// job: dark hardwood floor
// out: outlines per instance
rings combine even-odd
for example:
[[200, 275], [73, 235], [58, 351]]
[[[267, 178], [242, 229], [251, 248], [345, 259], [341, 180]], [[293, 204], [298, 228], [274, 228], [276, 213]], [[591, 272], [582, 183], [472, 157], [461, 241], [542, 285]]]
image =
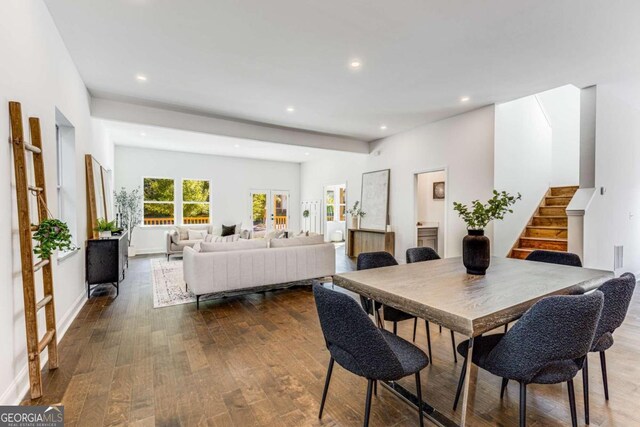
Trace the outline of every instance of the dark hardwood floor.
[[[33, 402], [25, 398], [24, 404], [64, 403], [66, 420], [69, 426], [130, 425], [292, 426], [309, 425], [359, 426], [362, 422], [366, 382], [338, 367], [334, 370], [323, 420], [316, 419], [329, 356], [320, 329], [310, 288], [298, 288], [202, 302], [200, 312], [192, 304], [153, 309], [150, 259], [133, 258], [117, 299], [111, 286], [98, 289], [105, 294], [89, 300], [60, 343], [60, 369], [50, 372], [44, 369], [44, 397]], [[640, 426], [640, 413], [635, 408], [640, 397], [639, 332], [640, 301], [635, 297], [626, 323], [616, 333], [616, 344], [607, 354], [611, 400], [605, 403], [597, 355], [591, 355], [591, 426]], [[518, 425], [518, 386], [510, 384], [504, 400], [499, 399], [500, 379], [473, 368], [470, 400], [470, 426]], [[431, 330], [434, 361], [422, 374], [424, 398], [446, 412], [450, 412], [461, 362], [454, 365], [449, 334], [433, 325]], [[570, 424], [566, 387], [562, 385], [530, 386], [527, 415], [529, 426], [561, 426]], [[414, 411], [381, 388], [372, 405], [371, 426], [417, 425], [418, 421]], [[584, 424], [581, 380], [576, 381], [579, 421]], [[404, 322], [399, 329], [400, 335], [410, 339], [413, 322]], [[416, 342], [421, 348], [426, 348], [426, 334], [422, 322]], [[338, 269], [353, 269], [353, 261], [339, 258]], [[404, 382], [410, 388], [412, 378]]]

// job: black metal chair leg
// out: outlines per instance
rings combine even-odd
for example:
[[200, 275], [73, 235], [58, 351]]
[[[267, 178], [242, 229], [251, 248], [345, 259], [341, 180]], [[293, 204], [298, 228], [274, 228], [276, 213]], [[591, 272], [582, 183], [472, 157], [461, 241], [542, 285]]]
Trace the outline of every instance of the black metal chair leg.
[[451, 329], [450, 334], [451, 332], [451, 337], [452, 347], [454, 358], [454, 363], [457, 363], [457, 353], [456, 349], [455, 336], [453, 331]]
[[422, 394], [421, 385], [420, 374], [418, 370], [415, 375], [418, 404], [418, 408], [419, 423], [420, 427], [424, 427], [424, 420], [422, 408]]
[[520, 385], [520, 401], [519, 412], [520, 416], [519, 421], [519, 426], [521, 427], [525, 427], [526, 425], [526, 384], [521, 382]]
[[418, 317], [414, 318], [413, 336], [413, 341], [414, 343], [416, 338], [417, 322], [417, 318]]
[[504, 325], [504, 333], [507, 333], [508, 331], [508, 323]]
[[572, 379], [567, 382], [569, 399], [570, 405], [571, 417], [572, 423], [572, 427], [577, 427], [577, 415], [575, 397], [573, 381]]
[[319, 413], [318, 418], [321, 419], [323, 413], [323, 409], [325, 404], [327, 394], [329, 386], [333, 368], [334, 363], [334, 359], [331, 357], [329, 362], [325, 383], [322, 398]]
[[439, 333], [442, 333], [442, 327], [443, 326], [439, 325]]
[[583, 386], [584, 403], [585, 413], [585, 423], [588, 424], [590, 423], [589, 414], [589, 389], [588, 366], [588, 357], [585, 357], [582, 370]]
[[364, 427], [368, 427], [369, 421], [372, 394], [373, 384], [374, 380], [369, 379], [368, 382], [367, 390], [367, 394], [365, 408]]
[[378, 384], [377, 381], [378, 380], [374, 381], [374, 395], [377, 396], [377, 387], [378, 389], [377, 384]]
[[393, 324], [393, 334], [396, 335], [397, 335], [397, 322], [394, 321]]
[[198, 295], [196, 295], [196, 305], [198, 311], [199, 309], [200, 296]]
[[456, 411], [457, 406], [460, 396], [464, 382], [464, 379], [466, 374], [467, 364], [465, 360], [465, 363], [463, 363], [461, 372], [458, 384], [455, 398], [453, 406], [453, 411]]
[[600, 357], [602, 373], [604, 389], [605, 397], [606, 400], [609, 400], [608, 384], [607, 375], [606, 360], [605, 353], [606, 352], [602, 351], [600, 353]]
[[425, 320], [426, 331], [427, 339], [428, 350], [428, 354], [431, 364], [433, 364], [432, 351], [431, 346], [430, 327], [429, 322]]
[[500, 399], [503, 399], [508, 383], [509, 380], [507, 378], [503, 378], [502, 381], [501, 388]]

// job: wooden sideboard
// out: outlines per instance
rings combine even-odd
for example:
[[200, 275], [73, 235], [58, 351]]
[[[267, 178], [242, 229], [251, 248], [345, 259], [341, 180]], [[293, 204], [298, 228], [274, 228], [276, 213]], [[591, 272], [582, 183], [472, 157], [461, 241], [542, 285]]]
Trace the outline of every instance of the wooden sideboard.
[[358, 229], [349, 229], [348, 231], [346, 252], [348, 257], [357, 257], [360, 253], [381, 251], [385, 251], [393, 255], [395, 251], [395, 234], [396, 233], [376, 230]]

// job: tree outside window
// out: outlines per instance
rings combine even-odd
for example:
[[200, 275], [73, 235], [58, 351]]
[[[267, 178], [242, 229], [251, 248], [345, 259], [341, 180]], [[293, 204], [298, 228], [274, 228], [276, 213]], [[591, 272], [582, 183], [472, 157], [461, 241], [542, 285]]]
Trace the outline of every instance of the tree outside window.
[[175, 224], [174, 211], [175, 213], [174, 199], [174, 180], [166, 178], [143, 178], [143, 212], [144, 210], [143, 221], [143, 225], [171, 225]]
[[183, 182], [183, 224], [206, 224], [210, 222], [210, 182], [207, 180], [197, 180], [185, 179]]

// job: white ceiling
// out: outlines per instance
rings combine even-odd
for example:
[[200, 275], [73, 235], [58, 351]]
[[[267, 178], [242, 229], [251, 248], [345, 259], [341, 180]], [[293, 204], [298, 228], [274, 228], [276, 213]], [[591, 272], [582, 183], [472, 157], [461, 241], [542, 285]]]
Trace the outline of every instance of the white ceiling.
[[228, 137], [188, 131], [103, 120], [104, 128], [114, 145], [153, 149], [246, 158], [302, 163], [332, 155], [332, 151], [328, 150], [299, 146]]
[[[570, 83], [580, 87], [640, 72], [640, 0], [560, 0], [405, 0], [401, 1], [351, 0], [82, 0], [45, 0], [85, 83], [95, 97], [130, 97], [202, 112], [371, 140], [488, 104], [506, 101]], [[351, 71], [347, 65], [353, 57], [364, 63], [358, 72]], [[140, 83], [134, 76], [142, 72], [149, 80]], [[472, 98], [468, 103], [460, 103], [462, 95]], [[285, 110], [290, 104], [297, 108], [293, 114]]]

